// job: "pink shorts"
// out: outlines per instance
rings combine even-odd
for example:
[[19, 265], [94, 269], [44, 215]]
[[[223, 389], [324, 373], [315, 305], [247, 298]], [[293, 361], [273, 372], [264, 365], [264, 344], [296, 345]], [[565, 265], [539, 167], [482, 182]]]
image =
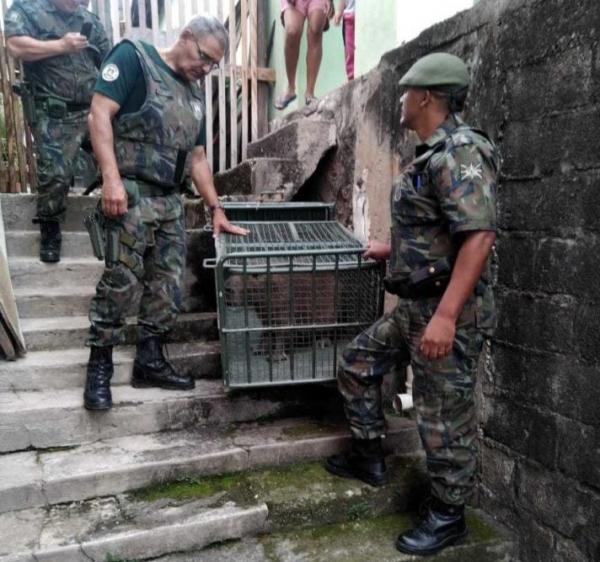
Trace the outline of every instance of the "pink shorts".
[[306, 17], [311, 12], [318, 9], [323, 11], [327, 16], [329, 9], [330, 0], [281, 0], [281, 13], [283, 18], [283, 12], [290, 7], [294, 8]]

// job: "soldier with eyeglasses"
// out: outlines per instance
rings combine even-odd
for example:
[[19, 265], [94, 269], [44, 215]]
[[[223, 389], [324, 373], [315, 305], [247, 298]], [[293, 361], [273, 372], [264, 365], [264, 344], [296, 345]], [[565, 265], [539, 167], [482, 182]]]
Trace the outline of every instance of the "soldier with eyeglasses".
[[219, 20], [210, 15], [201, 15], [190, 20], [172, 47], [162, 50], [142, 41], [121, 41], [104, 60], [93, 98], [89, 121], [91, 139], [102, 174], [102, 211], [112, 230], [118, 231], [118, 248], [107, 247], [107, 264], [90, 307], [91, 328], [87, 344], [91, 348], [83, 403], [89, 410], [105, 410], [112, 406], [110, 382], [113, 372], [112, 349], [122, 341], [126, 313], [139, 282], [144, 288], [138, 311], [138, 339], [131, 384], [135, 387], [152, 386], [176, 390], [189, 390], [195, 386], [192, 378], [176, 371], [163, 354], [165, 338], [174, 324], [181, 304], [182, 278], [185, 262], [185, 226], [181, 191], [190, 178], [212, 213], [214, 234], [224, 231], [243, 235], [245, 231], [229, 223], [219, 202], [205, 152], [205, 109], [200, 80], [219, 64], [228, 48], [227, 31]]

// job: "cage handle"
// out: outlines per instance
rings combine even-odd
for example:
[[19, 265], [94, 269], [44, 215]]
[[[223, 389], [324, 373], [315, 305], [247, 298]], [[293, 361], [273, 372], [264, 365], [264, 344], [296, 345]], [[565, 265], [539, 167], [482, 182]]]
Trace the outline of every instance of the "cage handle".
[[217, 265], [217, 258], [205, 258], [202, 263], [204, 268], [207, 269], [216, 269]]

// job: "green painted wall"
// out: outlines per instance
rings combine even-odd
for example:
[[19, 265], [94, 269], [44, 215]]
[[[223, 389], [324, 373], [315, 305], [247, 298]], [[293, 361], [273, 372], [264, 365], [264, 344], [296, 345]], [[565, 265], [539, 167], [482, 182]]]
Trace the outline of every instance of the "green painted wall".
[[[296, 90], [299, 98], [288, 106], [287, 111], [281, 112], [276, 110], [272, 107], [273, 99], [286, 89], [287, 83], [284, 54], [284, 29], [280, 20], [280, 0], [269, 0], [269, 26], [275, 20], [275, 33], [269, 66], [275, 69], [277, 74], [277, 82], [271, 96], [270, 119], [274, 118], [289, 111], [303, 107], [304, 103], [303, 99], [306, 86], [306, 34], [303, 38], [298, 66]], [[337, 88], [346, 82], [343, 45], [341, 27], [336, 27], [332, 25], [328, 31], [324, 33], [323, 48], [323, 58], [315, 91], [315, 96], [320, 97]]]
[[[397, 10], [398, 0], [356, 0], [356, 33], [355, 41], [356, 45], [355, 58], [355, 76], [357, 77], [368, 72], [378, 64], [382, 55], [398, 46], [397, 35]], [[377, 8], [373, 9], [375, 4]]]

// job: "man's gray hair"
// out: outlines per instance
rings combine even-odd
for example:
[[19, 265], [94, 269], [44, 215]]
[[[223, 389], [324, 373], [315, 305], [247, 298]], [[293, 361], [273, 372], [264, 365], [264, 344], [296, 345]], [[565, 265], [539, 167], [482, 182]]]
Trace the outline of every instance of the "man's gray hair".
[[190, 31], [198, 40], [208, 36], [215, 36], [219, 41], [223, 48], [224, 53], [227, 54], [229, 47], [229, 39], [227, 31], [224, 26], [218, 18], [210, 14], [200, 14], [191, 19], [187, 24], [184, 29]]

